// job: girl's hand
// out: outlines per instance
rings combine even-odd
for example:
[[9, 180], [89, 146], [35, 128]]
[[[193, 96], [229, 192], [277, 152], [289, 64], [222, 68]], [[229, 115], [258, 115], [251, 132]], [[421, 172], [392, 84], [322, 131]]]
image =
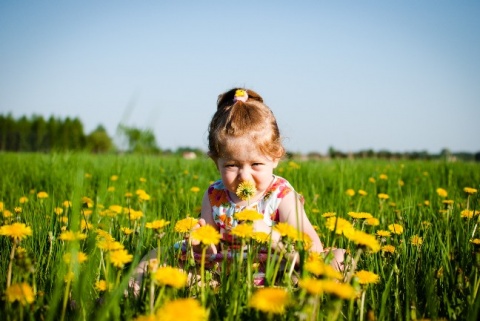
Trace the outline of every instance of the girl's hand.
[[[203, 252], [202, 251], [202, 247], [200, 245], [201, 242], [197, 240], [190, 238], [190, 241], [193, 247], [194, 252], [199, 253]], [[200, 218], [197, 223], [192, 229], [191, 232], [207, 224], [205, 220], [206, 219]], [[215, 254], [218, 252], [216, 246], [214, 245], [210, 245], [208, 249], [207, 247], [207, 254]]]

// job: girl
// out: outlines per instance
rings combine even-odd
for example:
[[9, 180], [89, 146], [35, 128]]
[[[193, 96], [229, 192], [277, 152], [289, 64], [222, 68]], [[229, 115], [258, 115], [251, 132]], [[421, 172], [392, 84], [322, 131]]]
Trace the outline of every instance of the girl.
[[[282, 247], [280, 234], [272, 228], [276, 223], [283, 222], [306, 234], [311, 240], [311, 251], [323, 253], [323, 246], [305, 212], [302, 198], [285, 178], [272, 174], [285, 152], [277, 123], [273, 113], [263, 102], [262, 97], [252, 90], [240, 88], [234, 88], [220, 95], [217, 101], [217, 111], [213, 116], [209, 126], [208, 145], [208, 154], [215, 164], [220, 174], [221, 178], [209, 186], [202, 199], [201, 217], [195, 229], [208, 224], [216, 228], [222, 236], [222, 240], [227, 242], [232, 239], [229, 231], [238, 224], [234, 215], [245, 209], [252, 209], [262, 214], [263, 218], [253, 222], [254, 231], [270, 234], [272, 247], [277, 249]], [[148, 264], [148, 259], [156, 258], [156, 254], [153, 250], [140, 264], [134, 272], [136, 289]], [[337, 269], [342, 270], [344, 250], [335, 250], [331, 264]], [[220, 249], [213, 245], [209, 250], [209, 254], [217, 254]], [[242, 197], [241, 188], [249, 190], [248, 197]], [[290, 253], [290, 259], [298, 259], [297, 253]]]

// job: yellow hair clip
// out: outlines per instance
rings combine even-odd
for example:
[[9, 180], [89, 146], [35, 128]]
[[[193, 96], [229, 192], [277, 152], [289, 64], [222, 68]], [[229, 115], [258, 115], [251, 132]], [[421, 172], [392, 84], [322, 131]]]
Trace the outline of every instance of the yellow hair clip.
[[246, 91], [246, 90], [241, 89], [237, 89], [235, 92], [234, 98], [234, 102], [239, 101], [246, 102], [248, 99], [248, 95]]

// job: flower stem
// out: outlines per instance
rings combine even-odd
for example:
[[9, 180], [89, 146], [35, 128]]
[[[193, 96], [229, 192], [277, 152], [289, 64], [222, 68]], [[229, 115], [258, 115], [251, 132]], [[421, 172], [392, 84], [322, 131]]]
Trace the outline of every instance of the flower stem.
[[13, 263], [15, 252], [17, 245], [17, 240], [15, 239], [13, 239], [13, 244], [12, 249], [10, 255], [10, 259], [8, 267], [7, 278], [6, 285], [7, 289], [11, 284], [11, 279]]

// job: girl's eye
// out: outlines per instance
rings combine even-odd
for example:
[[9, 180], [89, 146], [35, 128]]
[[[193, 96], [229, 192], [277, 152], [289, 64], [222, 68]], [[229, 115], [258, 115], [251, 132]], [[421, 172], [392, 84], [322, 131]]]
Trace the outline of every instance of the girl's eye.
[[263, 163], [253, 163], [253, 166], [259, 166], [263, 165]]

